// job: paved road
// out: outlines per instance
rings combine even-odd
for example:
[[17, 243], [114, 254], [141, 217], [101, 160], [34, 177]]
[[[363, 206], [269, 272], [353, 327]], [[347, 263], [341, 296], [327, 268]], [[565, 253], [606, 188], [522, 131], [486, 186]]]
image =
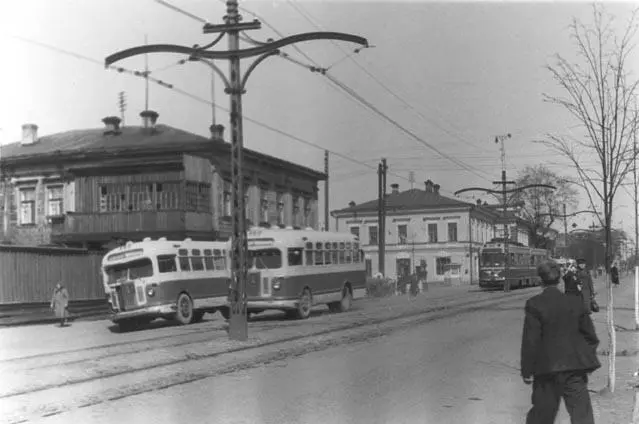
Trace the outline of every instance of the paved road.
[[[529, 387], [522, 384], [517, 371], [523, 300], [518, 300], [495, 307], [427, 323], [394, 332], [367, 342], [348, 344], [252, 369], [111, 401], [43, 419], [42, 423], [102, 423], [125, 422], [148, 423], [202, 422], [229, 423], [476, 423], [500, 423], [509, 424], [521, 422], [529, 404]], [[568, 422], [563, 410], [560, 423]]]

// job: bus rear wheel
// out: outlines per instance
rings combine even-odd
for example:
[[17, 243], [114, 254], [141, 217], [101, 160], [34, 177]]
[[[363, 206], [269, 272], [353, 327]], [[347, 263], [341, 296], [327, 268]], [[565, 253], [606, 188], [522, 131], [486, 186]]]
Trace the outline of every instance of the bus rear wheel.
[[175, 319], [179, 324], [184, 325], [189, 324], [193, 321], [194, 315], [193, 307], [193, 303], [189, 295], [185, 293], [181, 293], [178, 297], [177, 302], [177, 311], [175, 315]]

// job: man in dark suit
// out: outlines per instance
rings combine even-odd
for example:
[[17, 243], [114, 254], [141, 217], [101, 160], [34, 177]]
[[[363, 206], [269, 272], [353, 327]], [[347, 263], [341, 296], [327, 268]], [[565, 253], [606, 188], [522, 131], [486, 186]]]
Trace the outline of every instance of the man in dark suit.
[[537, 271], [542, 281], [543, 292], [526, 301], [521, 351], [521, 375], [526, 384], [533, 384], [532, 402], [533, 406], [528, 413], [526, 424], [550, 424], [554, 422], [562, 396], [573, 424], [594, 424], [592, 407], [587, 387], [589, 374], [601, 366], [596, 354], [596, 348], [599, 342], [592, 322], [580, 298], [576, 296], [565, 296], [557, 287], [561, 275], [558, 264], [552, 261], [540, 264]]

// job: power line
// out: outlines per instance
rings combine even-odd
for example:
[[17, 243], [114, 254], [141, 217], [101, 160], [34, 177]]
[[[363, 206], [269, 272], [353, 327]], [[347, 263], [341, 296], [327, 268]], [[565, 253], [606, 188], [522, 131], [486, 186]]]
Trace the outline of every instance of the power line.
[[[484, 148], [465, 139], [449, 131], [434, 120], [430, 119], [423, 114], [411, 104], [390, 88], [376, 76], [364, 66], [360, 64], [354, 56], [345, 52], [343, 48], [339, 44], [332, 40], [332, 43], [346, 55], [339, 62], [343, 60], [350, 59], [359, 69], [365, 73], [388, 93], [415, 112], [419, 117], [433, 125], [445, 133], [463, 143], [474, 147], [483, 151]], [[309, 12], [302, 9], [304, 9], [302, 5], [296, 5], [292, 0], [288, 0], [288, 2], [298, 13], [319, 30], [323, 30], [323, 27], [311, 17]]]
[[[357, 160], [347, 155], [329, 149], [301, 138], [244, 115], [244, 119], [256, 125], [298, 142], [323, 151], [327, 150], [333, 155], [359, 165], [376, 171], [377, 167]], [[21, 37], [15, 37], [22, 41], [40, 46], [62, 54], [69, 55], [81, 60], [87, 61], [103, 67], [103, 63], [95, 59], [33, 40], [28, 39]], [[219, 105], [214, 104], [210, 101], [171, 85], [164, 83], [160, 85], [186, 97], [204, 104], [215, 107], [228, 113], [230, 113], [229, 109]], [[143, 72], [124, 70], [126, 74], [143, 77]], [[389, 172], [389, 174], [408, 181], [408, 178], [401, 175]], [[149, 77], [150, 81], [158, 83], [160, 81]], [[113, 68], [121, 72], [120, 68]]]

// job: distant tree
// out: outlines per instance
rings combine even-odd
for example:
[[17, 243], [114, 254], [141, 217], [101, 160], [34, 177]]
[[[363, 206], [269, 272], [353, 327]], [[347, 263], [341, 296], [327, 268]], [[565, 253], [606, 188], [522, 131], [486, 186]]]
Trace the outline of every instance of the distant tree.
[[[608, 298], [607, 311], [607, 322], [609, 341], [607, 389], [613, 393], [615, 389], [615, 369], [616, 339], [613, 308], [613, 290], [609, 275], [613, 249], [611, 228], [615, 194], [627, 175], [636, 156], [636, 152], [633, 148], [633, 137], [637, 128], [637, 116], [632, 104], [639, 93], [639, 81], [631, 81], [629, 74], [633, 61], [630, 56], [637, 27], [637, 11], [631, 14], [627, 25], [619, 36], [614, 29], [612, 16], [605, 14], [601, 5], [593, 5], [594, 22], [588, 26], [574, 19], [571, 26], [571, 37], [576, 47], [576, 55], [574, 63], [558, 54], [554, 64], [547, 67], [562, 90], [564, 95], [544, 95], [546, 101], [562, 107], [578, 122], [582, 132], [571, 131], [572, 135], [550, 135], [543, 143], [570, 160], [578, 175], [578, 182], [584, 189], [593, 210], [603, 209], [603, 215], [598, 217], [605, 234], [605, 260]], [[582, 160], [585, 156], [589, 161], [596, 160], [597, 166], [588, 166]]]
[[551, 226], [558, 221], [563, 220], [563, 204], [570, 210], [578, 205], [578, 190], [565, 178], [560, 176], [543, 165], [527, 166], [519, 172], [516, 181], [518, 187], [534, 184], [546, 184], [555, 186], [556, 190], [541, 188], [533, 188], [516, 193], [515, 201], [523, 202], [522, 214], [529, 228], [531, 236], [531, 245], [540, 248], [549, 248], [551, 241], [548, 233], [551, 231]]

